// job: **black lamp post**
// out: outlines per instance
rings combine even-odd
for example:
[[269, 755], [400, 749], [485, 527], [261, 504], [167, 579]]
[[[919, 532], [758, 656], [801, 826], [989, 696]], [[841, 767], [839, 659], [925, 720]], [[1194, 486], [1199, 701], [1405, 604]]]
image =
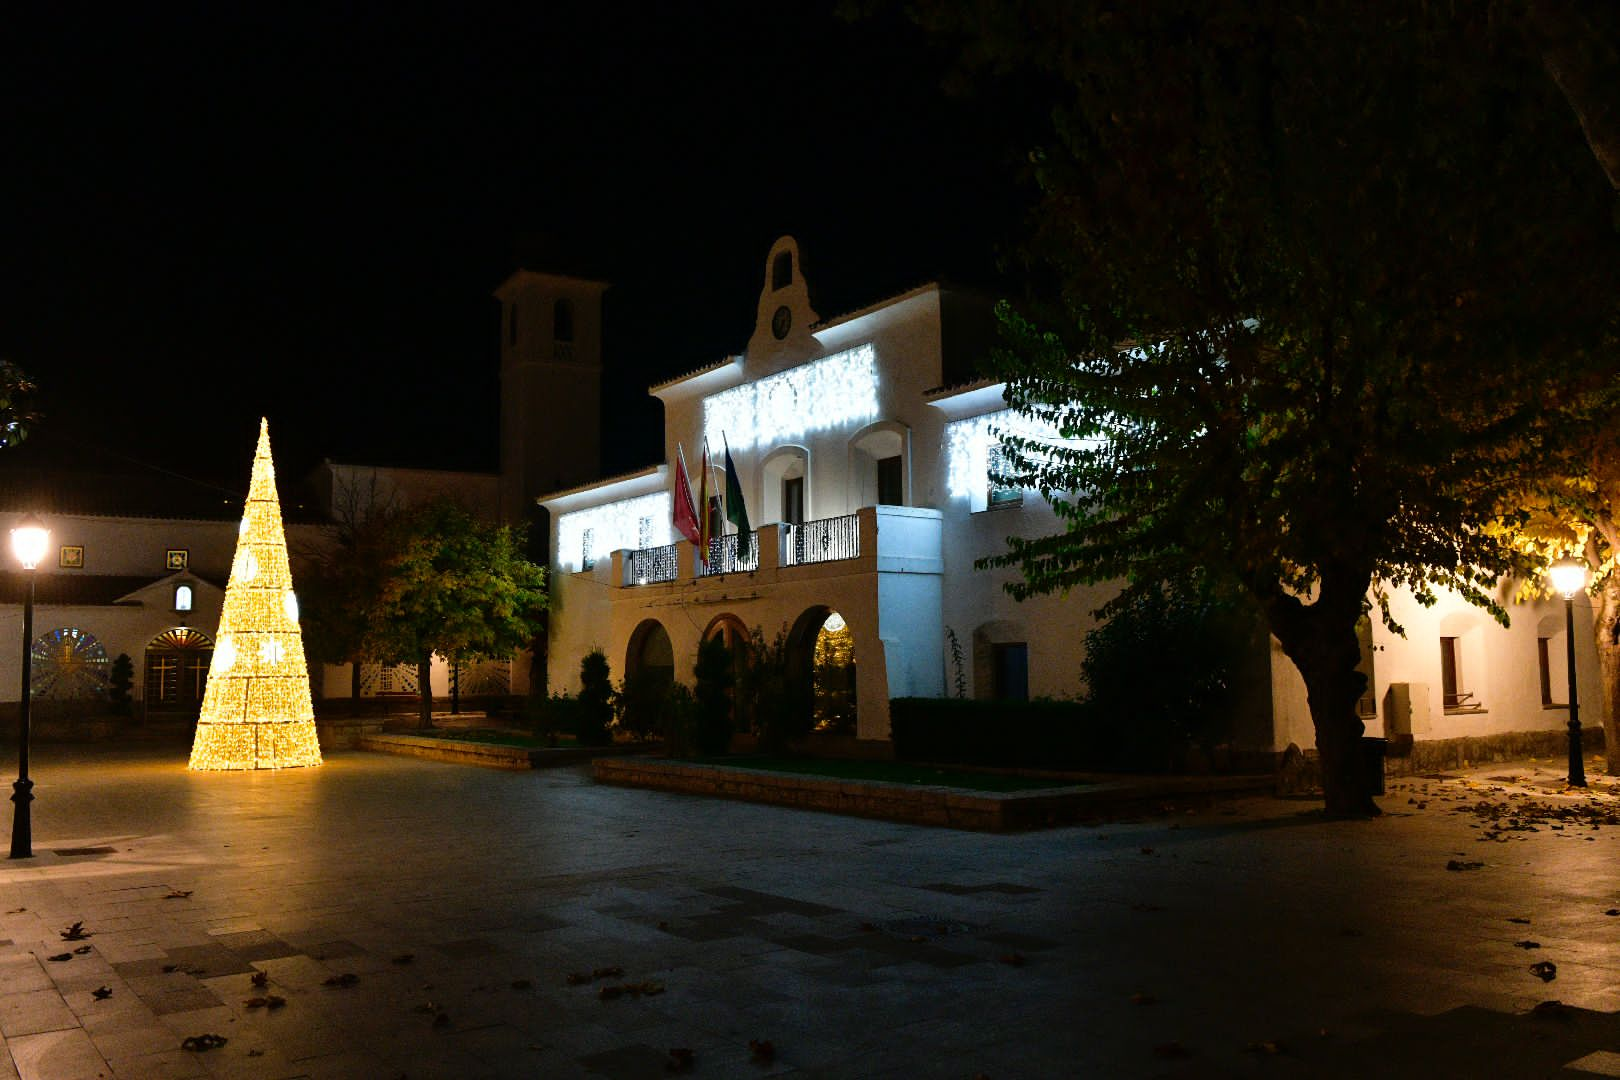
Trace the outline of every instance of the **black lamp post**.
[[32, 626], [33, 618], [35, 569], [44, 554], [50, 535], [39, 520], [27, 514], [11, 532], [13, 551], [26, 573], [26, 590], [23, 617], [21, 696], [19, 704], [19, 775], [13, 786], [14, 817], [10, 855], [12, 859], [32, 857], [31, 838], [31, 808], [33, 784], [28, 775], [30, 724]]
[[1569, 764], [1568, 783], [1572, 786], [1586, 787], [1579, 715], [1573, 609], [1573, 596], [1586, 587], [1588, 567], [1584, 560], [1571, 556], [1559, 560], [1550, 567], [1549, 574], [1555, 589], [1564, 596], [1566, 611], [1566, 643], [1569, 721]]

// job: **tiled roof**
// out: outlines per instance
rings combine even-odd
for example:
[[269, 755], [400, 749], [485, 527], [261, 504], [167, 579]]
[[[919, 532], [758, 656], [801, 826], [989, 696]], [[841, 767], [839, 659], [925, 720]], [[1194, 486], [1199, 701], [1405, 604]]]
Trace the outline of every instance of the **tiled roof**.
[[[35, 572], [35, 605], [74, 606], [109, 606], [136, 590], [154, 583], [167, 575], [150, 576], [128, 575], [97, 575], [74, 572], [53, 572], [41, 570]], [[26, 572], [18, 570], [0, 571], [0, 603], [21, 605], [24, 601], [26, 590]]]

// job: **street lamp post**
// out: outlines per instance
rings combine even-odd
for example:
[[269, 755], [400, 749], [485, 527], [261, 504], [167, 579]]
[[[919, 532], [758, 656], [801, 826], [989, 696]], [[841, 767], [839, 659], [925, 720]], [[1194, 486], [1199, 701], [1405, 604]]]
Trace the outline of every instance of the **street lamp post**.
[[15, 806], [10, 855], [12, 859], [32, 857], [31, 838], [31, 808], [33, 783], [28, 775], [30, 724], [32, 625], [33, 619], [35, 569], [42, 558], [49, 540], [49, 532], [33, 515], [27, 515], [11, 532], [13, 552], [26, 572], [26, 589], [23, 616], [21, 695], [19, 706], [19, 770], [12, 797]]
[[1549, 574], [1555, 589], [1564, 596], [1566, 611], [1566, 644], [1569, 720], [1569, 764], [1568, 783], [1572, 786], [1586, 787], [1579, 715], [1573, 609], [1573, 596], [1584, 589], [1587, 581], [1588, 567], [1584, 560], [1571, 556], [1559, 560], [1550, 567]]

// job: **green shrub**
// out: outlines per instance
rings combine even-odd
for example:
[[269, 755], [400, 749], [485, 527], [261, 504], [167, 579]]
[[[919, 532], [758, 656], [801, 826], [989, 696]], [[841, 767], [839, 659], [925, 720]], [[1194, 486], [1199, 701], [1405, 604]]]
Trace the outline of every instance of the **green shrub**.
[[1088, 634], [1081, 669], [1088, 687], [1088, 699], [1103, 721], [1120, 732], [1117, 766], [1138, 769], [1170, 769], [1194, 745], [1207, 752], [1230, 738], [1243, 697], [1245, 671], [1262, 641], [1258, 619], [1247, 604], [1216, 592], [1198, 579], [1172, 585], [1137, 585], [1108, 605], [1108, 620]]
[[668, 669], [642, 669], [625, 677], [617, 693], [619, 729], [637, 738], [649, 738], [661, 734], [664, 724], [664, 716], [672, 683]]
[[127, 716], [132, 714], [132, 699], [131, 694], [134, 678], [132, 658], [126, 653], [120, 653], [112, 663], [109, 675], [109, 701], [114, 715]]
[[696, 725], [693, 734], [694, 747], [699, 754], [706, 756], [724, 754], [729, 748], [732, 731], [732, 689], [734, 681], [732, 653], [720, 638], [714, 637], [700, 642], [694, 670], [693, 698], [696, 704]]
[[553, 694], [549, 698], [536, 694], [530, 701], [536, 703], [531, 707], [530, 727], [537, 737], [549, 738], [554, 746], [558, 737], [563, 734], [577, 735], [582, 725], [583, 709], [580, 700], [564, 694]]
[[897, 698], [890, 701], [891, 734], [897, 760], [970, 764], [1003, 767], [1076, 769], [1109, 767], [1117, 756], [1120, 743], [1115, 733], [1098, 721], [1096, 713], [1087, 702], [1041, 700], [1031, 701], [1001, 701], [943, 698]]
[[613, 691], [608, 660], [599, 648], [584, 656], [581, 663], [581, 688], [579, 696], [579, 714], [575, 734], [581, 745], [598, 746], [612, 742], [608, 727], [613, 718]]
[[698, 705], [692, 691], [682, 683], [674, 682], [669, 685], [660, 712], [665, 753], [673, 757], [691, 757], [697, 754]]
[[814, 722], [813, 712], [805, 696], [810, 690], [808, 684], [795, 693], [788, 675], [786, 628], [781, 629], [772, 641], [767, 642], [760, 627], [750, 630], [749, 646], [736, 674], [736, 697], [739, 715], [747, 728], [758, 736], [761, 750], [772, 753], [784, 752], [788, 742], [808, 734]]

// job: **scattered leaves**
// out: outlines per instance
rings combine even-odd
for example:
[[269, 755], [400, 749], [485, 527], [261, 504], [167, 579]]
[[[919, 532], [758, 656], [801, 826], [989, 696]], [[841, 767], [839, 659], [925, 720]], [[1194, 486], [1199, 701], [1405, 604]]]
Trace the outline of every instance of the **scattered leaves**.
[[94, 1000], [105, 1000], [111, 997], [113, 992], [108, 986], [101, 986], [91, 991]]
[[1530, 966], [1530, 972], [1546, 983], [1556, 979], [1557, 965], [1549, 961], [1543, 961]]
[[182, 1049], [190, 1051], [201, 1052], [225, 1046], [228, 1041], [225, 1037], [209, 1033], [185, 1038], [182, 1042]]

